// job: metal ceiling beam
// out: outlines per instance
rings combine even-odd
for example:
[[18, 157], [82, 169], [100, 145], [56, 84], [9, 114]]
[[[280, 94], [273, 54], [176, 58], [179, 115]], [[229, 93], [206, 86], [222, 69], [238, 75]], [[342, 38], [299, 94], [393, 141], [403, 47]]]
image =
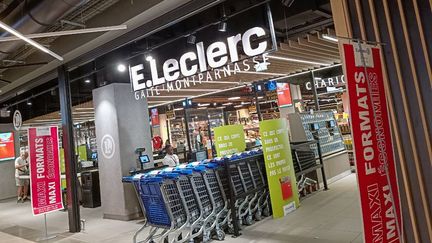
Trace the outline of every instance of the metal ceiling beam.
[[[123, 30], [127, 29], [127, 25], [117, 25], [113, 26], [109, 26], [93, 28], [81, 29], [73, 30], [59, 31], [53, 32], [39, 33], [24, 35], [26, 37], [30, 39], [40, 38], [51, 37], [55, 37], [69, 35], [85, 34], [92, 33], [103, 32], [119, 30]], [[8, 37], [4, 37], [0, 38], [0, 42], [18, 41], [22, 39], [12, 36]]]

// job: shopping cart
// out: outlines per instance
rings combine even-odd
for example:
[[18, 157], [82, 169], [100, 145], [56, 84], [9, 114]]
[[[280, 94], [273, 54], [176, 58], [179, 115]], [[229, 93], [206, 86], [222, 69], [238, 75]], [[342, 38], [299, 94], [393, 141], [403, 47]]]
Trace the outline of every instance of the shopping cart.
[[268, 194], [268, 190], [267, 190], [265, 178], [261, 170], [260, 161], [256, 158], [254, 158], [248, 165], [251, 174], [253, 179], [254, 187], [255, 189], [262, 188], [258, 192], [259, 197], [252, 209], [254, 213], [255, 219], [259, 221], [260, 220], [262, 219], [262, 216], [269, 216]]
[[[145, 212], [147, 223], [150, 227], [150, 232], [146, 239], [141, 242], [154, 242], [158, 240], [161, 242], [176, 242], [183, 241], [184, 238], [178, 236], [186, 227], [190, 217], [184, 198], [179, 190], [178, 179], [179, 174], [175, 173], [161, 173], [161, 171], [153, 171], [141, 177], [140, 182], [141, 198], [144, 212]], [[172, 232], [177, 232], [174, 237], [169, 237]]]

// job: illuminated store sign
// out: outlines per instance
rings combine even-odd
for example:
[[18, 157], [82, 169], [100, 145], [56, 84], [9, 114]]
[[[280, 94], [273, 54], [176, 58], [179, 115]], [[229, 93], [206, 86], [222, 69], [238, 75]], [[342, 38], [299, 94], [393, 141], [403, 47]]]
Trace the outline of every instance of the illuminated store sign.
[[[345, 79], [344, 75], [339, 76], [322, 79], [316, 79], [314, 80], [315, 86], [317, 89], [319, 88], [334, 87], [345, 86]], [[312, 86], [311, 82], [306, 82], [305, 86], [307, 90], [312, 90]]]
[[[194, 51], [190, 51], [183, 54], [178, 59], [172, 58], [165, 60], [161, 66], [157, 66], [157, 59], [147, 55], [146, 62], [129, 67], [130, 78], [134, 92], [146, 89], [146, 90], [166, 84], [166, 89], [174, 89], [175, 85], [181, 85], [180, 78], [183, 83], [188, 82], [194, 82], [213, 79], [217, 80], [217, 74], [215, 70], [222, 67], [229, 68], [228, 64], [237, 62], [244, 59], [243, 54], [247, 57], [253, 57], [261, 55], [268, 51], [269, 44], [267, 40], [258, 40], [258, 38], [265, 37], [266, 33], [265, 29], [261, 27], [254, 27], [249, 29], [242, 34], [240, 33], [230, 36], [223, 41], [214, 42], [207, 46], [202, 42], [196, 43]], [[144, 72], [146, 69], [150, 71], [149, 77], [146, 77]], [[215, 71], [212, 77], [208, 71]], [[194, 75], [198, 76], [197, 80], [194, 79]], [[192, 80], [185, 78], [193, 77]], [[238, 71], [241, 70], [237, 64]], [[242, 64], [245, 65], [245, 59]], [[266, 59], [264, 56], [264, 63]]]

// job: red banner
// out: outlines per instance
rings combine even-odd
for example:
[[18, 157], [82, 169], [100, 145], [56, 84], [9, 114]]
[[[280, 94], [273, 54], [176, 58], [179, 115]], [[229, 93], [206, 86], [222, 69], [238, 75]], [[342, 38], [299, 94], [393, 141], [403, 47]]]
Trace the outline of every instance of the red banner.
[[29, 156], [31, 191], [33, 215], [37, 215], [63, 209], [62, 195], [61, 190], [61, 179], [59, 158], [58, 127], [41, 127], [39, 128], [29, 128], [28, 131]]
[[380, 49], [365, 45], [343, 44], [345, 60], [345, 67], [350, 104], [352, 134], [354, 146], [356, 168], [362, 209], [364, 233], [364, 239], [366, 243], [373, 242], [400, 242], [401, 223], [401, 218], [397, 180], [392, 145], [381, 64]]

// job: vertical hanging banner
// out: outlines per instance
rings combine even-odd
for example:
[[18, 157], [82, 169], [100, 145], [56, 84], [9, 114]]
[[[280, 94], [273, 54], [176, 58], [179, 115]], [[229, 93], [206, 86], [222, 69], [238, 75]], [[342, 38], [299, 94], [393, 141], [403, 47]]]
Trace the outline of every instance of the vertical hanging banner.
[[58, 127], [39, 127], [37, 128], [29, 128], [28, 131], [29, 157], [30, 173], [31, 191], [33, 215], [45, 214], [49, 212], [63, 209], [62, 195], [61, 192], [61, 179], [59, 158]]
[[351, 116], [351, 124], [355, 155], [355, 161], [362, 209], [364, 233], [364, 239], [365, 243], [374, 242], [400, 242], [401, 218], [397, 180], [393, 154], [387, 107], [381, 63], [380, 49], [364, 44], [343, 44], [344, 57]]
[[300, 205], [297, 186], [290, 145], [287, 126], [285, 119], [275, 119], [271, 120], [261, 121], [259, 125], [262, 142], [267, 177], [273, 214], [273, 218], [280, 218], [293, 211]]

